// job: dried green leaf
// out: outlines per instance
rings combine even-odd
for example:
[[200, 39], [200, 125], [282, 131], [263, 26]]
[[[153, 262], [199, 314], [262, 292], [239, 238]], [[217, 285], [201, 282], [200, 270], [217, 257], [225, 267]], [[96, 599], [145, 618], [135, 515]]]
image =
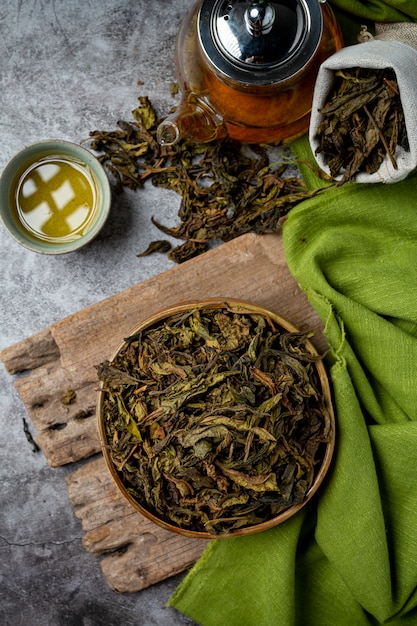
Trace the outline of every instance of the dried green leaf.
[[61, 403], [65, 405], [69, 405], [76, 401], [76, 392], [72, 389], [70, 389], [66, 391], [66, 392], [62, 397], [61, 399]]
[[170, 94], [173, 96], [177, 95], [179, 91], [179, 86], [177, 82], [176, 81], [172, 81], [170, 85]]
[[172, 247], [171, 243], [166, 240], [157, 240], [150, 243], [146, 250], [136, 255], [139, 257], [147, 256], [156, 252], [161, 253], [166, 253], [170, 251]]
[[146, 96], [140, 96], [139, 98], [140, 106], [136, 107], [132, 112], [133, 117], [137, 121], [147, 130], [155, 128], [157, 120], [155, 110], [148, 97]]

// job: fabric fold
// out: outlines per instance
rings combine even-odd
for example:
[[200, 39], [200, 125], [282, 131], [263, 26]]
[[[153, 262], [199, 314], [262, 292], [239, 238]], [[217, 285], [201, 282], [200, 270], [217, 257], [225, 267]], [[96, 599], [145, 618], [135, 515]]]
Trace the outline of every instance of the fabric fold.
[[[417, 393], [416, 388], [417, 346], [415, 331], [417, 327], [417, 249], [415, 242], [417, 237], [415, 195], [417, 188], [417, 177], [414, 175], [388, 192], [386, 188], [354, 185], [329, 190], [314, 202], [306, 201], [292, 212], [284, 227], [285, 250], [290, 269], [323, 319], [326, 315], [326, 335], [335, 361], [343, 354], [345, 365], [331, 370], [339, 427], [338, 454], [333, 476], [319, 503], [315, 537], [323, 552], [340, 574], [355, 598], [368, 613], [382, 623], [397, 615], [417, 586], [417, 511], [407, 495], [414, 494], [416, 458], [413, 433], [417, 417]], [[384, 432], [396, 432], [403, 445], [402, 449], [396, 448]], [[344, 506], [350, 519], [347, 536], [340, 518]], [[339, 528], [341, 542], [334, 542], [334, 528]], [[386, 489], [389, 484], [402, 486], [402, 490]], [[398, 595], [399, 579], [405, 590]], [[341, 322], [343, 326], [343, 346], [340, 341]], [[349, 491], [356, 495], [349, 499]], [[415, 564], [407, 567], [410, 560]]]
[[[332, 382], [337, 419], [337, 441], [335, 458], [322, 489], [300, 516], [258, 536], [216, 542], [174, 595], [171, 604], [204, 626], [226, 623], [247, 626], [339, 625], [416, 624], [417, 552], [416, 459], [417, 401], [417, 211], [417, 175], [391, 186], [351, 185], [331, 188], [293, 208], [283, 228], [285, 253], [290, 270], [324, 322], [329, 349], [326, 359]], [[311, 175], [311, 186], [323, 184]]]
[[293, 602], [296, 580], [295, 567], [297, 549], [307, 508], [286, 523], [269, 531], [248, 537], [239, 537], [231, 539], [212, 541], [202, 557], [177, 589], [169, 603], [198, 622], [208, 626], [218, 626], [223, 623], [232, 626], [242, 626], [246, 625], [269, 626], [273, 624], [294, 624], [296, 606]]
[[[293, 209], [283, 227], [284, 246], [288, 267], [324, 323], [329, 350], [325, 360], [332, 383], [337, 423], [336, 453], [322, 488], [301, 512], [280, 526], [258, 535], [212, 542], [171, 598], [170, 604], [203, 626], [372, 626], [383, 624], [410, 626], [417, 624], [417, 193], [417, 172], [392, 185], [360, 184], [333, 185], [319, 176], [306, 137], [291, 144], [307, 187], [326, 190]], [[413, 2], [374, 0], [370, 2], [335, 0], [330, 4], [353, 16], [379, 21], [417, 20], [417, 8]]]
[[330, 0], [331, 7], [345, 11], [356, 18], [367, 19], [376, 22], [384, 22], [417, 21], [417, 4], [411, 0], [370, 0], [366, 2], [362, 0]]

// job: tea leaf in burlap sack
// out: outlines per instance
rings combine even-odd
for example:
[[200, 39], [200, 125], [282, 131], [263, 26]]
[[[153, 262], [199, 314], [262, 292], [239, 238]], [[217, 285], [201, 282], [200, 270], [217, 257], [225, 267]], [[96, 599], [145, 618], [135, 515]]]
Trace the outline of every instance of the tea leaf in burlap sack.
[[[393, 24], [376, 24], [375, 38], [363, 29], [359, 37], [360, 43], [343, 48], [329, 58], [321, 65], [315, 85], [309, 133], [310, 146], [320, 168], [330, 176], [330, 170], [322, 153], [316, 153], [319, 143], [317, 130], [324, 116], [319, 112], [326, 103], [335, 80], [335, 73], [339, 70], [351, 69], [356, 67], [379, 70], [390, 69], [395, 73], [400, 94], [408, 140], [409, 151], [398, 145], [395, 154], [396, 168], [387, 155], [379, 168], [375, 173], [358, 172], [355, 177], [355, 182], [366, 183], [394, 183], [407, 177], [417, 166], [417, 24], [402, 22]], [[341, 180], [343, 176], [342, 172], [334, 180]]]

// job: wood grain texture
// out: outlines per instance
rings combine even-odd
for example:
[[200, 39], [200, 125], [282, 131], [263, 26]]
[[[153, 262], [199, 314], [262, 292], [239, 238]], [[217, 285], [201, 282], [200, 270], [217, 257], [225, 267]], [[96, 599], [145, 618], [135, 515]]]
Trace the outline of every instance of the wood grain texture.
[[118, 492], [105, 465], [104, 459], [100, 457], [90, 461], [74, 472], [67, 476], [66, 481], [70, 499], [74, 507], [75, 514], [80, 518], [84, 532], [83, 545], [89, 551], [98, 555], [106, 555], [101, 561], [101, 567], [106, 580], [110, 587], [120, 592], [135, 592], [187, 569], [198, 559], [207, 545], [207, 541], [183, 537], [160, 528], [135, 511]]
[[[101, 455], [95, 412], [97, 379], [95, 365], [110, 357], [124, 338], [142, 321], [166, 307], [185, 301], [212, 297], [237, 298], [263, 306], [290, 320], [302, 330], [312, 330], [314, 334], [312, 341], [321, 353], [326, 349], [322, 323], [291, 274], [286, 263], [281, 234], [261, 236], [249, 233], [153, 278], [123, 291], [64, 319], [47, 329], [4, 350], [0, 356], [9, 374], [26, 372], [15, 379], [14, 384], [38, 433], [37, 441], [50, 465], [54, 467], [88, 459], [81, 467], [68, 475], [66, 479], [70, 500], [85, 532], [83, 542], [86, 550], [98, 555], [105, 555], [101, 562], [102, 571], [110, 587], [121, 592], [137, 591], [186, 569], [200, 556], [205, 546], [206, 541], [185, 538], [155, 526], [133, 510], [124, 500], [115, 487]], [[76, 392], [76, 400], [70, 404], [63, 404], [62, 398], [70, 388]]]
[[59, 350], [52, 336], [50, 329], [46, 329], [3, 350], [1, 356], [3, 362], [8, 373], [15, 374], [39, 367], [46, 363], [52, 362], [59, 357]]
[[[291, 320], [302, 329], [309, 328], [315, 332], [314, 342], [320, 351], [325, 348], [321, 322], [291, 274], [286, 264], [281, 235], [260, 236], [248, 234], [223, 245], [205, 254], [89, 307], [54, 324], [47, 330], [22, 341], [1, 353], [2, 359], [9, 373], [28, 372], [15, 380], [15, 386], [35, 427], [39, 431], [37, 441], [51, 466], [58, 466], [84, 459], [98, 452], [99, 446], [95, 416], [95, 392], [97, 381], [95, 366], [112, 354], [122, 340], [137, 324], [165, 307], [187, 300], [211, 297], [236, 297], [264, 306]], [[76, 401], [69, 405], [62, 404], [62, 398], [69, 389], [76, 391]]]

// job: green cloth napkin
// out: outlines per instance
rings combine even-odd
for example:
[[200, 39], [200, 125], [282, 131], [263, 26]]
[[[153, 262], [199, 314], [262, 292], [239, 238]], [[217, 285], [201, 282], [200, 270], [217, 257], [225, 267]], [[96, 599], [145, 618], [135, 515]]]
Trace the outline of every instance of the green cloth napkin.
[[[276, 528], [250, 537], [212, 541], [168, 602], [203, 626], [373, 626], [381, 624], [417, 625], [417, 172], [395, 185], [348, 185], [330, 188], [293, 209], [283, 227], [285, 252], [289, 268], [325, 324], [325, 333], [330, 349], [325, 361], [331, 378], [337, 419], [337, 447], [331, 470], [323, 487], [299, 514]], [[417, 20], [417, 2], [403, 0], [379, 1], [333, 0], [332, 4], [353, 15], [379, 21]], [[292, 144], [293, 153], [300, 162], [314, 162], [306, 137]], [[299, 166], [308, 188], [323, 187], [324, 183], [305, 165]]]
[[[330, 350], [326, 360], [331, 377], [338, 423], [337, 449], [329, 479], [320, 493], [295, 517], [272, 530], [249, 537], [213, 541], [173, 595], [169, 603], [204, 626], [328, 626], [355, 626], [388, 623], [417, 625], [417, 174], [395, 185], [348, 185], [330, 188], [292, 210], [283, 228], [285, 250], [289, 267], [324, 322]], [[311, 158], [305, 139], [292, 146], [299, 159]], [[311, 186], [322, 183], [306, 170], [305, 177]]]
[[390, 23], [404, 21], [413, 21], [417, 20], [417, 2], [414, 0], [329, 0], [329, 4], [337, 11], [338, 9], [355, 17], [378, 22], [385, 22]]

